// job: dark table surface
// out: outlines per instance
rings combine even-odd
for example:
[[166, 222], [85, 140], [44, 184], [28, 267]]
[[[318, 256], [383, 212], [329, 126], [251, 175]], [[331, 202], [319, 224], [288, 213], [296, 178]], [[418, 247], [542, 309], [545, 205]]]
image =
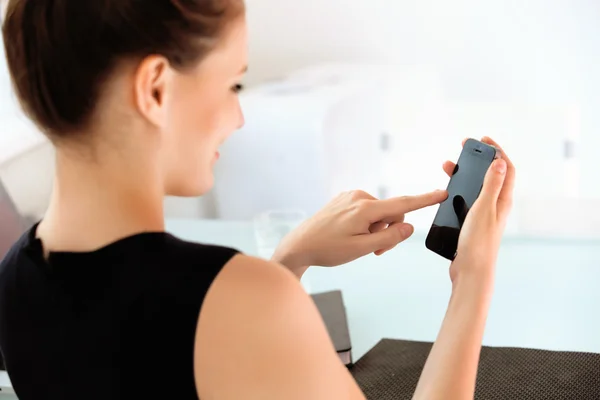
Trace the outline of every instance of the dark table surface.
[[[498, 348], [485, 347], [482, 349], [475, 399], [488, 400], [505, 399], [509, 400], [554, 399], [567, 400], [600, 399], [600, 355], [588, 353], [560, 352], [513, 348]], [[411, 399], [432, 344], [426, 343], [384, 339], [354, 365], [350, 370], [369, 400], [394, 400]]]

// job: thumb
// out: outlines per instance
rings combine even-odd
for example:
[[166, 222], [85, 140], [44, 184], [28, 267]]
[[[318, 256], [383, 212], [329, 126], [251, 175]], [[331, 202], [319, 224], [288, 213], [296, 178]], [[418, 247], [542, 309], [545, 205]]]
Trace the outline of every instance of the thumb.
[[361, 253], [366, 254], [377, 252], [382, 253], [391, 249], [401, 242], [402, 242], [409, 238], [414, 233], [414, 228], [411, 224], [405, 223], [395, 223], [397, 224], [392, 224], [387, 228], [375, 233], [368, 234], [361, 237]]
[[486, 204], [493, 204], [495, 205], [502, 189], [507, 169], [506, 161], [497, 158], [492, 164], [488, 170], [485, 177], [484, 182], [479, 198]]

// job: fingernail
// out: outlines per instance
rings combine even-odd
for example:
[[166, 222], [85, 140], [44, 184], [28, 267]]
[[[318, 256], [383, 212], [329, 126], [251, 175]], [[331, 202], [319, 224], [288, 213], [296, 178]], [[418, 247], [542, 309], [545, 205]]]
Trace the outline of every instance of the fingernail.
[[507, 165], [506, 167], [506, 162], [503, 160], [500, 159], [496, 161], [496, 163], [495, 167], [497, 172], [501, 174], [504, 174], [506, 171]]

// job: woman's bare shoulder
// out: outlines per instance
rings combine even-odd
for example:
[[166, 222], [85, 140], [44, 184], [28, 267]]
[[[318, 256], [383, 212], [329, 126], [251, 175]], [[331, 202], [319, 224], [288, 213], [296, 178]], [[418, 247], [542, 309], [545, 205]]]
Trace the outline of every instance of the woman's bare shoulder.
[[[196, 336], [195, 367], [196, 384], [201, 398], [291, 399], [362, 398], [359, 390], [344, 366], [340, 362], [316, 307], [293, 274], [278, 264], [243, 255], [237, 255], [224, 267], [207, 294], [200, 317]], [[349, 397], [350, 393], [358, 393], [357, 397]]]

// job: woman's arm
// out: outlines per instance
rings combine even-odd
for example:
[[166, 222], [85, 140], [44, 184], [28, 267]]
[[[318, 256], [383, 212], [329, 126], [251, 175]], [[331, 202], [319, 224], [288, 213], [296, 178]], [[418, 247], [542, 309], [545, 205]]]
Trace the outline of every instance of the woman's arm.
[[474, 394], [476, 377], [482, 341], [492, 293], [493, 279], [473, 276], [461, 276], [454, 285], [447, 312], [437, 339], [429, 355], [414, 396], [415, 400], [437, 400], [472, 399]]
[[297, 265], [291, 258], [288, 254], [283, 252], [280, 247], [275, 253], [272, 258], [271, 261], [275, 263], [279, 264], [289, 269], [292, 274], [299, 279], [301, 279], [306, 271], [307, 271], [309, 267], [301, 264]]

